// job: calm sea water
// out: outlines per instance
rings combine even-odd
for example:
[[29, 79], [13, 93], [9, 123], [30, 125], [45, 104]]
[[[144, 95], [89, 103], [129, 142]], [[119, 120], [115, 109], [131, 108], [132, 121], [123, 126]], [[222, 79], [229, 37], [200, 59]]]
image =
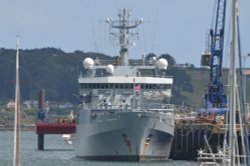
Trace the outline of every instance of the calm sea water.
[[[72, 146], [64, 142], [61, 135], [45, 135], [45, 149], [47, 150], [41, 151], [37, 151], [37, 135], [33, 132], [21, 132], [21, 140], [22, 144], [21, 147], [22, 151], [21, 158], [22, 162], [22, 166], [196, 166], [197, 164], [196, 162], [180, 161], [175, 161], [153, 162], [107, 162], [89, 161], [78, 159], [74, 157], [74, 150]], [[12, 166], [13, 154], [13, 132], [0, 132], [0, 166]]]

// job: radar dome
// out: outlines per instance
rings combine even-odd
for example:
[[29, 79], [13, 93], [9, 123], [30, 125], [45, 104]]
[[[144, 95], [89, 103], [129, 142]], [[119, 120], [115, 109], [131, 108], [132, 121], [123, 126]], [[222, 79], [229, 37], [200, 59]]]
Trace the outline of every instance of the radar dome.
[[159, 69], [165, 69], [166, 70], [168, 66], [168, 61], [166, 59], [162, 58], [161, 58], [157, 61], [157, 65]]
[[106, 66], [108, 67], [106, 68], [107, 72], [113, 74], [114, 70], [114, 66], [110, 64]]
[[86, 58], [85, 60], [84, 58], [83, 64], [85, 69], [92, 69], [94, 65], [94, 60], [90, 58]]

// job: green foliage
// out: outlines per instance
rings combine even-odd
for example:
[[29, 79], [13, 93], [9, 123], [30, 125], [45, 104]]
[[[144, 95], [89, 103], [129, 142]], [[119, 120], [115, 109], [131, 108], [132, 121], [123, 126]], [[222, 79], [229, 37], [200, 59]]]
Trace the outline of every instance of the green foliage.
[[189, 75], [186, 72], [185, 68], [182, 68], [172, 67], [168, 70], [167, 75], [173, 76], [174, 80], [173, 86], [172, 89], [172, 94], [173, 96], [171, 100], [171, 103], [180, 105], [185, 101], [187, 97], [182, 94], [183, 92], [187, 92], [192, 93], [193, 91], [193, 87], [191, 83], [190, 84], [191, 79]]
[[157, 57], [157, 55], [153, 53], [150, 53], [146, 55], [145, 60], [148, 61], [154, 57]]
[[37, 112], [37, 110], [33, 109], [24, 109], [23, 112], [28, 116], [36, 116]]
[[[21, 98], [24, 102], [24, 100], [38, 99], [38, 93], [40, 89], [45, 89], [46, 93], [46, 100], [57, 101], [67, 101], [76, 102], [75, 97], [71, 95], [78, 92], [78, 88], [77, 79], [79, 75], [80, 70], [82, 66], [82, 62], [86, 57], [90, 57], [94, 58], [98, 56], [102, 60], [109, 60], [113, 58], [103, 54], [95, 53], [85, 53], [81, 51], [76, 51], [73, 53], [66, 53], [59, 49], [51, 48], [41, 48], [43, 49], [20, 50], [20, 76]], [[7, 101], [14, 98], [15, 76], [15, 57], [16, 51], [11, 49], [5, 49], [1, 48], [0, 51], [0, 80], [0, 101]]]
[[207, 86], [209, 82], [209, 70], [207, 69], [195, 69], [189, 68], [184, 71], [190, 76], [190, 83], [193, 87], [193, 91], [188, 91], [182, 92], [182, 95], [185, 96], [185, 101], [184, 99], [185, 104], [191, 106], [196, 107], [200, 107], [201, 105], [202, 98], [207, 91]]
[[0, 110], [0, 125], [2, 125], [7, 124], [11, 122], [13, 124], [12, 122], [14, 122], [14, 110], [12, 109], [13, 110], [2, 108]]
[[[20, 50], [20, 56], [21, 100], [38, 100], [38, 93], [41, 89], [45, 89], [46, 93], [46, 100], [53, 101], [61, 101], [78, 102], [76, 98], [71, 94], [77, 94], [79, 90], [77, 80], [82, 66], [82, 62], [86, 57], [90, 57], [94, 59], [98, 56], [100, 60], [114, 60], [114, 58], [103, 54], [91, 52], [87, 53], [78, 50], [71, 53], [66, 53], [60, 49], [52, 48], [40, 48], [42, 49]], [[183, 104], [198, 107], [201, 102], [201, 99], [205, 92], [208, 81], [209, 71], [193, 68], [180, 68], [174, 67], [176, 62], [174, 58], [168, 54], [163, 54], [157, 58], [163, 58], [167, 59], [170, 65], [165, 75], [170, 75], [174, 77], [173, 92], [173, 98], [171, 99], [171, 103], [176, 104]], [[12, 49], [2, 49], [0, 51], [0, 101], [7, 101], [11, 99], [14, 100], [15, 84], [15, 57], [16, 51]], [[26, 110], [24, 111], [27, 116], [34, 116], [34, 110]], [[144, 58], [148, 59], [151, 57], [157, 55], [150, 53]], [[133, 63], [139, 63], [139, 60], [133, 60]]]

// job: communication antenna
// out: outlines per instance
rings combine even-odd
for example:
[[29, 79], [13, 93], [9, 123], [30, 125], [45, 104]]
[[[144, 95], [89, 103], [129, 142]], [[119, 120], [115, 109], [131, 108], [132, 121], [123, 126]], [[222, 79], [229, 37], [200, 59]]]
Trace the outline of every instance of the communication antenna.
[[[118, 14], [119, 20], [112, 20], [111, 18], [107, 18], [106, 22], [110, 25], [110, 36], [114, 37], [114, 39], [118, 39], [119, 40], [118, 44], [120, 45], [120, 65], [124, 66], [128, 66], [129, 65], [128, 56], [128, 46], [131, 45], [135, 46], [135, 42], [130, 42], [129, 38], [130, 39], [137, 37], [138, 39], [138, 32], [134, 32], [131, 30], [137, 28], [143, 21], [143, 19], [131, 21], [129, 19], [131, 11], [125, 8], [121, 10], [120, 9]], [[114, 30], [118, 30], [118, 32], [116, 31]]]

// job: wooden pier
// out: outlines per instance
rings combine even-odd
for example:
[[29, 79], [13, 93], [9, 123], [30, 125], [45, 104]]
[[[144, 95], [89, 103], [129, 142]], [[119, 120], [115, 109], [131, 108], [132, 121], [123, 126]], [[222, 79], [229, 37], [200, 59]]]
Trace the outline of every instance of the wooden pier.
[[[205, 135], [213, 152], [216, 153], [223, 148], [223, 141], [226, 128], [226, 125], [220, 125], [209, 123], [200, 123], [192, 124], [185, 123], [187, 124], [177, 124], [175, 130], [175, 136], [174, 141], [172, 145], [171, 155], [170, 158], [174, 160], [196, 160], [198, 156], [198, 150], [204, 149], [208, 148], [205, 142], [205, 140], [204, 135]], [[239, 142], [239, 149], [241, 155], [241, 135], [239, 131], [240, 131], [240, 124], [236, 125], [238, 144]], [[248, 132], [250, 128], [250, 127], [249, 123], [248, 126]]]

